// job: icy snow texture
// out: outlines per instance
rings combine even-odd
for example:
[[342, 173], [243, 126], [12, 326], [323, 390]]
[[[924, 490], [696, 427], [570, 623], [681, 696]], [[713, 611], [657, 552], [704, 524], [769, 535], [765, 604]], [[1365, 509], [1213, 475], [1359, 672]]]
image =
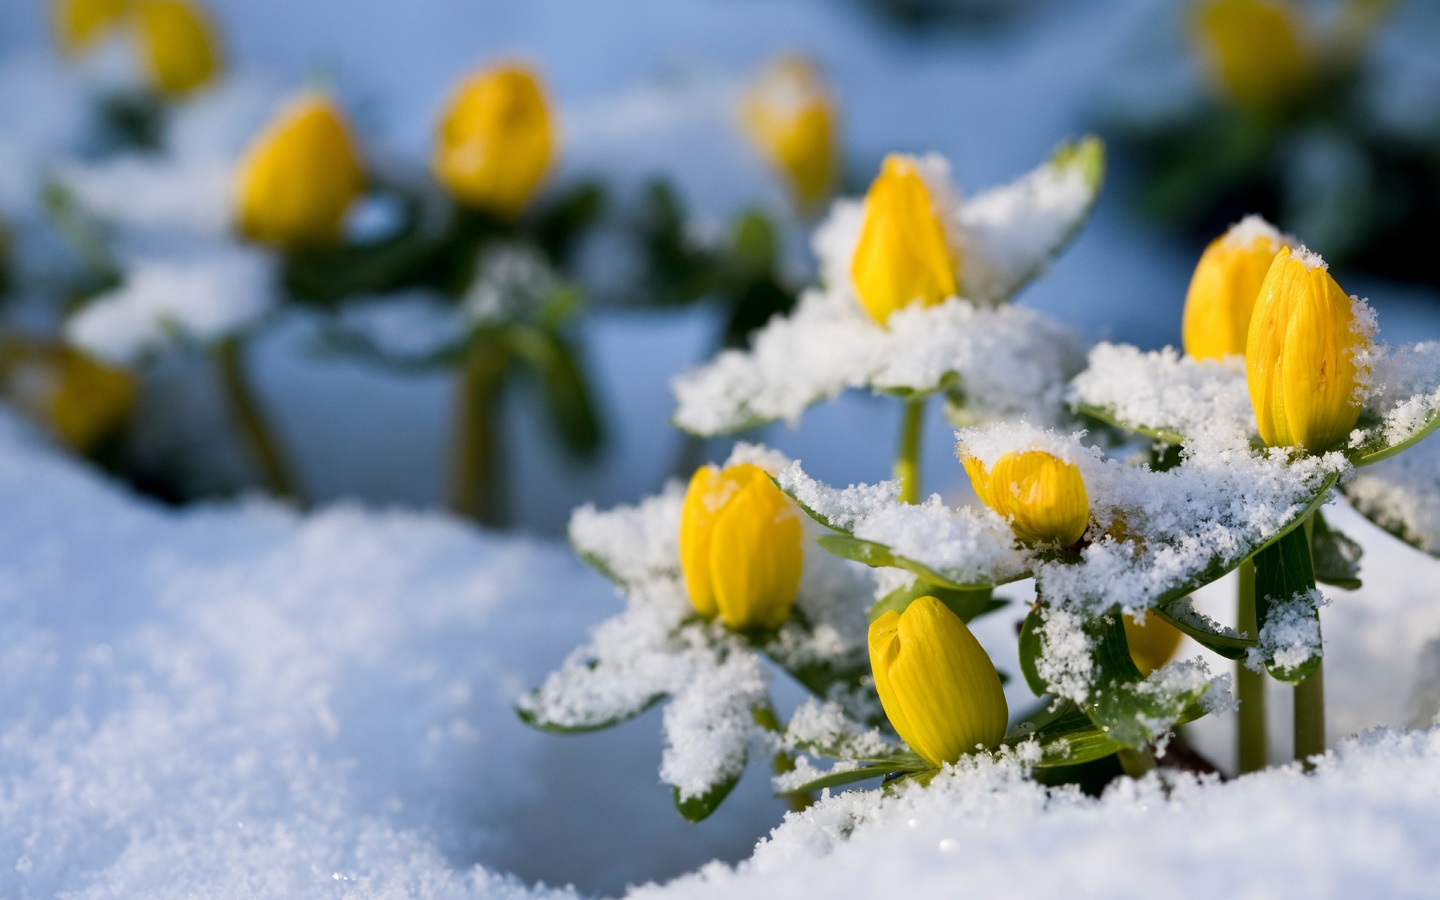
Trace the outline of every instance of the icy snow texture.
[[266, 315], [276, 302], [272, 284], [274, 261], [266, 254], [233, 246], [217, 246], [207, 253], [189, 255], [182, 260], [166, 258], [136, 259], [128, 268], [123, 285], [97, 297], [65, 323], [66, 338], [101, 359], [120, 364], [131, 364], [177, 340], [212, 342], [240, 333]]
[[492, 848], [533, 788], [522, 775], [540, 740], [512, 718], [510, 699], [544, 654], [587, 619], [604, 596], [562, 550], [531, 542], [485, 538], [440, 518], [337, 507], [304, 520], [271, 504], [175, 513], [137, 503], [31, 443], [7, 418], [0, 418], [0, 585], [0, 786], [0, 895], [18, 898], [65, 896], [226, 896], [529, 897], [519, 882], [455, 864]]
[[1097, 190], [1080, 165], [1048, 162], [1014, 183], [963, 202], [952, 188], [942, 159], [931, 157], [918, 161], [932, 187], [932, 201], [946, 209], [941, 221], [962, 259], [962, 296], [930, 308], [911, 307], [892, 316], [884, 327], [874, 322], [856, 302], [850, 280], [850, 262], [864, 219], [859, 201], [839, 200], [814, 237], [825, 288], [805, 292], [793, 314], [776, 318], [753, 336], [751, 349], [724, 351], [711, 364], [677, 377], [672, 385], [677, 399], [676, 424], [704, 436], [732, 432], [780, 418], [794, 425], [807, 407], [854, 387], [885, 391], [935, 391], [956, 374], [967, 414], [979, 419], [1027, 417], [1044, 423], [1056, 420], [1064, 382], [1080, 369], [1081, 342], [1072, 331], [1032, 311], [1000, 306], [1066, 244], [1088, 214]]
[[967, 896], [1157, 897], [1427, 896], [1440, 872], [1433, 845], [1440, 828], [1440, 730], [1409, 734], [1381, 730], [1343, 743], [1308, 776], [1292, 766], [1221, 784], [1186, 777], [1122, 779], [1097, 800], [1070, 789], [1051, 791], [1026, 779], [1021, 762], [974, 757], [936, 777], [926, 790], [910, 786], [887, 798], [879, 790], [832, 795], [803, 813], [793, 814], [736, 869], [717, 864], [665, 886], [637, 890], [636, 898], [835, 896], [853, 897], [952, 896], [962, 887]]
[[1329, 602], [1318, 589], [1311, 589], [1272, 604], [1266, 622], [1260, 629], [1259, 644], [1247, 654], [1247, 664], [1258, 670], [1265, 659], [1272, 660], [1278, 669], [1294, 671], [1322, 653], [1321, 627], [1315, 611]]
[[[591, 729], [627, 718], [663, 697], [671, 698], [664, 715], [666, 745], [660, 776], [688, 800], [741, 773], [752, 741], [760, 735], [751, 710], [768, 700], [769, 677], [757, 652], [742, 638], [696, 616], [685, 589], [679, 563], [678, 537], [684, 489], [672, 482], [662, 495], [602, 513], [588, 506], [575, 511], [569, 535], [578, 554], [615, 581], [626, 601], [626, 611], [595, 626], [589, 643], [575, 650], [538, 690], [520, 699], [520, 708], [535, 721], [559, 729]], [[803, 628], [792, 616], [765, 649], [770, 656], [791, 667], [824, 661], [841, 668], [864, 665], [867, 613], [875, 585], [864, 567], [842, 561], [807, 543], [801, 583], [794, 605], [811, 625]], [[726, 465], [752, 461], [772, 468], [788, 462], [772, 452], [741, 444]], [[859, 716], [868, 712], [866, 699], [847, 695], [835, 698]]]
[[1070, 402], [1098, 408], [1120, 423], [1178, 437], [1208, 433], [1244, 445], [1257, 430], [1246, 383], [1243, 357], [1201, 361], [1182, 355], [1172, 347], [1149, 353], [1132, 346], [1102, 343], [1091, 349], [1088, 368], [1072, 381]]

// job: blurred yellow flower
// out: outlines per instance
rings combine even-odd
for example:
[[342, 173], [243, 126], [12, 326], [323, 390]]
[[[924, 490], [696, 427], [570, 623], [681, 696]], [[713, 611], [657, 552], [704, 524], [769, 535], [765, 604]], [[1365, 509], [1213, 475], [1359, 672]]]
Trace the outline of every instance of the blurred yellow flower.
[[1083, 535], [1089, 523], [1089, 505], [1087, 492], [1079, 468], [1044, 451], [1006, 452], [988, 471], [981, 461], [972, 456], [962, 456], [962, 462], [981, 501], [1000, 515], [1009, 519], [1016, 535], [1020, 540], [1031, 543], [1056, 543], [1065, 548], [1074, 545]]
[[75, 55], [88, 49], [107, 33], [116, 30], [123, 22], [128, 11], [126, 0], [52, 0], [51, 6], [52, 22], [56, 41], [62, 51], [69, 55]]
[[10, 338], [0, 345], [0, 369], [3, 373], [5, 394], [15, 405], [49, 430], [59, 441], [81, 453], [88, 452], [127, 421], [133, 409], [137, 391], [134, 377], [128, 372], [105, 365], [77, 349], [66, 346], [55, 346]]
[[1363, 369], [1357, 366], [1356, 354], [1367, 349], [1371, 338], [1366, 324], [1357, 318], [1355, 304], [1341, 289], [1318, 256], [1301, 249], [1293, 256], [1288, 248], [1278, 253], [1261, 287], [1248, 334], [1246, 353], [1247, 382], [1261, 437], [1268, 445], [1300, 448], [1315, 455], [1329, 451], [1345, 439], [1357, 422], [1361, 409], [1358, 385]]
[[803, 534], [796, 507], [757, 465], [741, 464], [721, 470], [713, 466], [702, 466], [693, 476], [684, 500], [679, 536], [681, 566], [689, 596], [696, 610], [705, 618], [719, 617], [730, 630], [779, 627], [788, 616], [800, 582], [803, 559]]
[[503, 64], [474, 73], [459, 85], [439, 121], [431, 165], [435, 176], [461, 203], [511, 219], [519, 216], [548, 173], [555, 153], [554, 119], [537, 75], [524, 65]]
[[336, 241], [348, 207], [364, 190], [364, 174], [358, 148], [343, 114], [328, 96], [311, 91], [290, 102], [252, 142], [238, 166], [234, 192], [239, 230], [252, 240], [290, 250], [319, 247]]
[[1309, 50], [1301, 32], [1301, 20], [1296, 10], [1286, 0], [1201, 0], [1195, 12], [1195, 39], [1197, 48], [1217, 90], [1240, 107], [1256, 115], [1267, 116], [1279, 110], [1305, 88], [1311, 79], [1312, 67]]
[[201, 7], [187, 0], [133, 0], [141, 53], [156, 87], [165, 94], [176, 96], [184, 95], [210, 82], [219, 72], [221, 65], [219, 42], [212, 22]]
[[914, 159], [893, 153], [885, 159], [880, 175], [872, 182], [864, 202], [864, 222], [852, 261], [851, 273], [858, 301], [876, 322], [884, 325], [895, 311], [914, 304], [933, 306], [956, 294], [961, 261], [949, 246], [930, 191]]
[[741, 118], [749, 137], [771, 165], [784, 174], [801, 211], [812, 211], [831, 194], [836, 179], [838, 167], [837, 115], [834, 101], [817, 67], [811, 60], [799, 55], [785, 55], [773, 61], [750, 86], [742, 99]]
[[870, 624], [868, 644], [874, 680], [884, 711], [899, 736], [919, 755], [935, 765], [954, 762], [967, 752], [995, 747], [1004, 739], [1009, 711], [997, 669], [964, 622], [936, 598], [927, 596], [912, 601], [902, 614], [889, 610]]
[[1140, 672], [1146, 676], [1170, 661], [1178, 647], [1183, 636], [1179, 630], [1152, 612], [1146, 615], [1144, 625], [1140, 624], [1129, 614], [1123, 615], [1123, 626], [1131, 656]]
[[1192, 277], [1185, 301], [1182, 335], [1185, 352], [1195, 359], [1211, 359], [1244, 354], [1250, 320], [1261, 285], [1276, 255], [1285, 244], [1281, 235], [1257, 217], [1251, 217], [1212, 241], [1202, 255]]

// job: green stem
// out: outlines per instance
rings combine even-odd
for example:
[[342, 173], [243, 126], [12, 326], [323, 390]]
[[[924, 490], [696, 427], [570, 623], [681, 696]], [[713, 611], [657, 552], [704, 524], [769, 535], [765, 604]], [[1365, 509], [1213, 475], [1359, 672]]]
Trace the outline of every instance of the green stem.
[[[772, 706], [767, 700], [756, 705], [751, 712], [755, 723], [769, 732], [779, 735], [784, 731]], [[783, 775], [796, 769], [794, 759], [786, 752], [782, 751], [775, 754], [772, 760], [772, 770], [775, 775]], [[813, 794], [791, 794], [787, 798], [791, 811], [801, 812], [808, 808], [814, 803]]]
[[486, 525], [495, 526], [503, 525], [503, 509], [500, 496], [499, 409], [508, 354], [497, 341], [480, 338], [471, 342], [460, 367], [452, 428], [450, 502], [450, 511]]
[[299, 497], [296, 481], [292, 475], [277, 441], [253, 393], [246, 374], [243, 343], [240, 337], [229, 337], [216, 344], [214, 352], [221, 384], [243, 438], [266, 484], [275, 495], [298, 501]]
[[[1238, 661], [1236, 683], [1239, 708], [1237, 727], [1237, 771], [1242, 774], [1263, 769], [1268, 763], [1268, 745], [1266, 703], [1267, 686], [1265, 673], [1252, 671], [1243, 660]], [[1255, 590], [1255, 568], [1253, 560], [1245, 560], [1238, 570], [1239, 585], [1238, 592], [1237, 629], [1252, 637], [1258, 636]]]
[[1139, 779], [1157, 767], [1155, 759], [1148, 750], [1137, 750], [1126, 747], [1117, 751], [1117, 758], [1125, 774], [1132, 778]]
[[914, 504], [920, 501], [920, 440], [926, 397], [906, 399], [904, 409], [898, 454], [892, 476], [901, 482], [900, 498], [902, 502]]
[[1324, 754], [1326, 750], [1323, 658], [1314, 673], [1294, 688], [1294, 743], [1296, 760], [1302, 761], [1307, 769], [1312, 767], [1308, 760], [1312, 756]]

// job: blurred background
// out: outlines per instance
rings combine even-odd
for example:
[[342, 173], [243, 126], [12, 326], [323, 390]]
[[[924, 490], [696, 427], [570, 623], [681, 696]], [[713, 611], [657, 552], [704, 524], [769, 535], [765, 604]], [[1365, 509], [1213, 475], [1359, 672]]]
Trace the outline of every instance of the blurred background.
[[[1440, 276], [1431, 259], [1440, 213], [1440, 5], [1428, 0], [1208, 0], [524, 0], [206, 0], [219, 65], [202, 85], [161, 97], [107, 48], [60, 52], [50, 5], [36, 0], [0, 10], [0, 211], [7, 246], [0, 390], [58, 440], [163, 502], [183, 503], [278, 487], [255, 435], [268, 435], [298, 503], [448, 508], [491, 525], [558, 537], [574, 506], [632, 502], [728, 451], [725, 441], [690, 441], [670, 427], [670, 378], [737, 341], [816, 278], [807, 240], [825, 200], [804, 197], [770, 164], [739, 110], [769, 65], [790, 53], [807, 57], [833, 115], [834, 191], [861, 194], [887, 152], [942, 153], [966, 193], [1006, 182], [1038, 164], [1061, 139], [1098, 132], [1109, 146], [1107, 185], [1092, 223], [1051, 271], [1017, 298], [1097, 338], [1155, 347], [1179, 342], [1181, 308], [1193, 264], [1209, 241], [1248, 211], [1262, 212], [1324, 254], [1344, 289], [1371, 298], [1391, 343], [1440, 337]], [[231, 180], [244, 150], [292, 93], [319, 84], [346, 113], [374, 189], [349, 207], [339, 247], [303, 252], [247, 248], [235, 231]], [[555, 132], [555, 164], [518, 219], [455, 214], [430, 245], [421, 240], [436, 192], [427, 175], [439, 120], [462, 77], [508, 59], [526, 63], [544, 85]], [[754, 776], [714, 821], [621, 855], [577, 820], [573, 836], [556, 832], [556, 816], [520, 826], [486, 858], [521, 875], [601, 890], [681, 872], [712, 858], [740, 859], [780, 813]], [[98, 354], [136, 321], [132, 310], [82, 342], [72, 321], [105, 302], [133, 301], [143, 264], [164, 256], [174, 301], [218, 308], [246, 279], [221, 264], [177, 283], [175, 265], [261, 253], [267, 306], [235, 329], [179, 341], [168, 318], [142, 354]], [[900, 405], [854, 393], [809, 411], [798, 431], [778, 424], [751, 435], [803, 461], [810, 474], [839, 485], [888, 477]], [[653, 779], [654, 755], [637, 756], [629, 731], [654, 733], [648, 720], [556, 750], [557, 767], [582, 756], [623, 785]], [[578, 803], [631, 803], [616, 818], [676, 824], [661, 791], [639, 798], [577, 773], [543, 786]], [[457, 245], [483, 262], [496, 247], [539, 253], [538, 269], [507, 288], [501, 264], [467, 262], [459, 286], [442, 284], [432, 254]], [[924, 438], [926, 488], [957, 498], [967, 490], [948, 424], [933, 417]], [[483, 421], [456, 414], [473, 386], [471, 363], [499, 345], [513, 364], [494, 384]], [[486, 447], [491, 497], [475, 504], [456, 494], [456, 455]], [[505, 313], [456, 321], [496, 290]], [[426, 252], [423, 277], [391, 261]], [[543, 852], [556, 841], [572, 847], [561, 859]]]

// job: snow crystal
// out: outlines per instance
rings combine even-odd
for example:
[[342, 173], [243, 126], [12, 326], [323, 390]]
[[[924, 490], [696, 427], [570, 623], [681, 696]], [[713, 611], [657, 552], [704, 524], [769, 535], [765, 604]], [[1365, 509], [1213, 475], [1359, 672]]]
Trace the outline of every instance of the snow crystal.
[[1344, 493], [1356, 509], [1381, 527], [1431, 555], [1440, 555], [1440, 441], [1428, 439], [1402, 453], [1360, 470], [1344, 487]]
[[1083, 621], [1077, 613], [1060, 606], [1041, 606], [1040, 611], [1040, 652], [1036, 659], [1036, 672], [1054, 694], [1082, 704], [1087, 701], [1094, 674], [1091, 642], [1082, 629]]
[[1440, 342], [1425, 342], [1403, 346], [1391, 352], [1383, 352], [1371, 363], [1369, 411], [1382, 420], [1372, 428], [1357, 428], [1350, 438], [1351, 447], [1358, 447], [1378, 440], [1383, 446], [1394, 446], [1419, 433], [1434, 416], [1440, 413]]
[[1260, 628], [1259, 645], [1247, 652], [1247, 665], [1258, 670], [1266, 660], [1272, 660], [1274, 665], [1280, 669], [1295, 670], [1321, 654], [1322, 644], [1319, 620], [1315, 611], [1329, 602], [1318, 589], [1311, 589], [1278, 601], [1272, 601], [1266, 621]]
[[241, 332], [267, 314], [275, 303], [272, 258], [261, 252], [228, 245], [184, 261], [162, 258], [136, 260], [129, 268], [122, 286], [99, 296], [67, 321], [65, 331], [67, 339], [99, 358], [118, 364], [129, 364], [177, 339], [204, 342], [219, 340]]
[[947, 376], [957, 375], [966, 413], [981, 419], [1020, 417], [1046, 422], [1057, 419], [1064, 383], [1083, 365], [1079, 341], [1073, 332], [1038, 313], [1015, 306], [984, 310], [957, 298], [935, 307], [906, 309], [891, 317], [888, 329], [875, 324], [854, 302], [809, 290], [791, 315], [774, 319], [753, 337], [751, 349], [723, 351], [711, 364], [674, 378], [672, 385], [677, 401], [676, 424], [698, 434], [721, 434], [780, 418], [794, 425], [807, 407], [852, 388], [930, 392], [947, 385]]
[[91, 212], [108, 222], [122, 224], [127, 227], [192, 229], [214, 236], [227, 235], [232, 223], [231, 187], [233, 166], [229, 160], [172, 158], [167, 156], [120, 156], [101, 162], [83, 164], [69, 163], [55, 170], [55, 178]]
[[822, 702], [810, 697], [795, 710], [779, 743], [780, 748], [788, 751], [809, 752], [812, 748], [831, 756], [858, 759], [875, 758], [892, 752], [898, 747], [895, 743], [884, 738], [877, 728], [865, 728], [856, 724], [841, 705], [832, 701]]
[[[976, 896], [1138, 897], [1143, 896], [1291, 896], [1295, 893], [1424, 896], [1440, 873], [1432, 847], [1440, 822], [1432, 797], [1440, 785], [1440, 730], [1411, 734], [1382, 730], [1343, 742], [1308, 775], [1293, 765], [1227, 782], [1158, 772], [1138, 781], [1121, 779], [1098, 799], [1071, 788], [1049, 789], [1026, 778], [1028, 767], [1018, 759], [969, 758], [937, 775], [928, 786], [902, 785], [899, 790], [847, 791], [827, 796], [803, 813], [793, 813], [739, 867], [711, 866], [669, 884], [635, 890], [636, 898], [775, 897], [822, 894], [851, 897], [949, 896], [959, 883]], [[1144, 835], [1144, 852], [1136, 855], [1136, 835]]]
[[1221, 240], [1227, 247], [1248, 249], [1258, 239], [1263, 239], [1279, 247], [1284, 246], [1295, 247], [1300, 245], [1294, 237], [1279, 231], [1275, 226], [1259, 215], [1253, 214], [1246, 216], [1226, 231]]
[[1310, 250], [1306, 247], [1302, 246], [1292, 249], [1290, 257], [1301, 262], [1309, 269], [1319, 269], [1323, 271], [1328, 271], [1328, 265], [1318, 253]]
[[1035, 451], [1044, 452], [1062, 461], [1077, 465], [1084, 461], [1087, 466], [1099, 457], [1099, 450], [1081, 445], [1085, 432], [1063, 435], [1050, 429], [1038, 427], [1027, 422], [993, 423], [984, 427], [961, 429], [955, 433], [957, 454], [960, 459], [973, 458], [988, 468], [993, 467], [1004, 454]]
[[757, 655], [745, 652], [733, 652], [719, 663], [699, 667], [666, 708], [664, 718], [666, 745], [660, 770], [661, 779], [676, 788], [682, 801], [703, 796], [716, 784], [739, 776], [745, 764], [747, 751], [756, 730], [753, 714], [755, 707], [766, 700], [768, 684]]
[[1246, 382], [1243, 357], [1235, 356], [1219, 360], [1196, 360], [1168, 347], [1159, 351], [1146, 352], [1132, 346], [1101, 343], [1091, 350], [1088, 367], [1071, 382], [1070, 402], [1097, 408], [1121, 424], [1180, 438], [1204, 434], [1241, 445], [1248, 443], [1257, 428]]
[[515, 244], [490, 247], [483, 251], [477, 263], [477, 278], [466, 291], [461, 301], [461, 311], [465, 318], [475, 325], [534, 320], [542, 305], [562, 286], [560, 280], [537, 249], [527, 245]]

